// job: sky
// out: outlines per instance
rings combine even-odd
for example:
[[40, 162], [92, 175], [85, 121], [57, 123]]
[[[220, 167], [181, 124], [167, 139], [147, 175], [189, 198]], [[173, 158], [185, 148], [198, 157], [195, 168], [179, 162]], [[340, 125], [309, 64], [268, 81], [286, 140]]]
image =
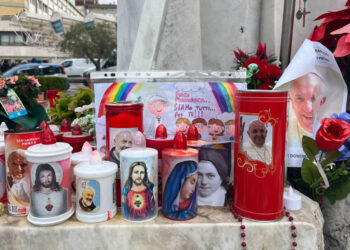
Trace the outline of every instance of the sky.
[[117, 4], [117, 0], [99, 0], [99, 3], [102, 4]]

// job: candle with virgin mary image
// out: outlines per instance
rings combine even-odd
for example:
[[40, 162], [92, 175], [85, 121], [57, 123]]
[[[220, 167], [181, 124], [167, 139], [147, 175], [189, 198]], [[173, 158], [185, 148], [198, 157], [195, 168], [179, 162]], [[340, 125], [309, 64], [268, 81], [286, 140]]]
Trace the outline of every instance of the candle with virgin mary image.
[[174, 139], [175, 148], [167, 148], [162, 151], [163, 156], [162, 161], [162, 179], [163, 201], [162, 205], [163, 207], [163, 215], [168, 218], [174, 220], [187, 220], [196, 216], [197, 212], [197, 191], [198, 169], [198, 150], [190, 148], [187, 148], [187, 143], [185, 135], [181, 132], [178, 132]]

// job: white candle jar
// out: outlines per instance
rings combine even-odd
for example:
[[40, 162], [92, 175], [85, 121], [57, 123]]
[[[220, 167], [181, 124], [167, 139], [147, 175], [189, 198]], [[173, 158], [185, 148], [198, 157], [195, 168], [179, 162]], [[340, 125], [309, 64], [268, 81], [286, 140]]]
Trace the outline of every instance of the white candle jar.
[[30, 198], [31, 208], [28, 217], [28, 221], [35, 225], [42, 226], [48, 226], [58, 224], [70, 218], [74, 211], [71, 203], [70, 160], [72, 148], [69, 144], [57, 142], [52, 144], [37, 144], [29, 147], [25, 153], [30, 166], [31, 192]]
[[107, 161], [102, 161], [97, 151], [93, 151], [89, 162], [83, 162], [74, 167], [74, 174], [76, 177], [77, 184], [76, 185], [77, 189], [76, 196], [76, 216], [79, 221], [90, 223], [100, 222], [109, 220], [115, 216], [117, 212], [115, 197], [115, 181], [118, 168], [117, 164]]

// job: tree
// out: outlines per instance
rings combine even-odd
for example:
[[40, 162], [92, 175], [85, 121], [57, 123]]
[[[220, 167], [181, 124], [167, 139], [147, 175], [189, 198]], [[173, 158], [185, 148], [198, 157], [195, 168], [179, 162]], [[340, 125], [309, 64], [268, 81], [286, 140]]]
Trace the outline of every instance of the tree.
[[76, 57], [81, 57], [88, 58], [96, 67], [97, 71], [101, 70], [101, 64], [103, 60], [109, 58], [116, 49], [117, 45], [116, 37], [114, 32], [112, 32], [113, 27], [106, 23], [97, 23], [93, 25], [86, 25], [83, 23], [78, 23], [71, 26], [69, 31], [64, 34], [64, 39], [60, 43], [61, 50], [72, 53]]

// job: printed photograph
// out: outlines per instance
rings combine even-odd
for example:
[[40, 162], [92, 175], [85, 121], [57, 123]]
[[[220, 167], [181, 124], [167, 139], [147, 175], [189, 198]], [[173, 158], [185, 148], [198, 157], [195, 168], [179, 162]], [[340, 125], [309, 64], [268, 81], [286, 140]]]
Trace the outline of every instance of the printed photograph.
[[146, 162], [140, 161], [136, 161], [131, 163], [124, 173], [128, 175], [123, 178], [122, 182], [124, 185], [122, 189], [122, 213], [124, 218], [131, 220], [144, 220], [153, 217], [156, 213], [157, 192], [156, 191], [157, 188], [154, 182], [154, 178], [157, 178], [147, 165]]
[[259, 121], [258, 116], [254, 115], [240, 115], [240, 138], [241, 136], [240, 145], [240, 152], [246, 152], [248, 159], [262, 162], [267, 165], [271, 164], [272, 160], [272, 126], [268, 123], [267, 125]]
[[63, 177], [63, 172], [61, 167], [58, 163], [54, 162], [52, 163], [38, 164], [34, 164], [31, 171], [31, 177], [33, 185], [31, 192], [31, 212], [33, 216], [42, 217], [50, 217], [60, 215], [68, 211], [68, 192], [66, 188], [61, 185]]
[[7, 181], [8, 199], [11, 204], [19, 206], [29, 206], [30, 198], [30, 183], [29, 168], [28, 163], [23, 150], [16, 150], [12, 152], [8, 155], [7, 162], [8, 173], [7, 174]]
[[78, 182], [80, 182], [81, 188], [80, 187], [81, 192], [79, 200], [79, 206], [83, 212], [97, 212], [100, 206], [100, 184], [95, 180], [84, 180], [82, 179]]
[[231, 167], [231, 157], [230, 144], [226, 143], [227, 145], [222, 144], [218, 144], [212, 145], [208, 147], [203, 147], [199, 149], [198, 177], [198, 206], [224, 206], [226, 203], [226, 194], [228, 189]]
[[177, 164], [172, 171], [166, 181], [165, 187], [163, 195], [163, 214], [166, 216], [174, 219], [183, 220], [189, 219], [195, 216], [197, 212], [197, 192], [198, 170], [198, 166], [196, 162], [192, 161], [184, 161]]

